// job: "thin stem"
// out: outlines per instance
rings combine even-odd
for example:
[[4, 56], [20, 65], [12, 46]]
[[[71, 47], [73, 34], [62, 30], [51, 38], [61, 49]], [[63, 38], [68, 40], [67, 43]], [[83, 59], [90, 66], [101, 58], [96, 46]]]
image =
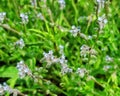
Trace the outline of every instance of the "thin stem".
[[8, 30], [16, 34], [21, 36], [21, 33], [18, 31], [10, 27], [9, 25], [5, 24], [0, 24], [0, 27], [4, 27], [3, 28]]

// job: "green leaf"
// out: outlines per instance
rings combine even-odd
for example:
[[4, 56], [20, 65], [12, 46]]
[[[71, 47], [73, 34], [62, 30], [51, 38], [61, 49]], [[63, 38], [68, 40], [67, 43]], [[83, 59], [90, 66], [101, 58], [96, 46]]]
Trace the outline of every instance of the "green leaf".
[[8, 67], [2, 66], [4, 67], [0, 68], [0, 77], [7, 77], [14, 78], [18, 77], [18, 71], [15, 67], [11, 66], [12, 67]]

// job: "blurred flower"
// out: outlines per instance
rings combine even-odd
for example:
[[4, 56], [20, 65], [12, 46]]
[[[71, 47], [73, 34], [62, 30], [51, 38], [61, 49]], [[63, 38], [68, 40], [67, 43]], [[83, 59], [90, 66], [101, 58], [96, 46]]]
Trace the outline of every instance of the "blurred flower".
[[64, 51], [64, 46], [60, 45], [59, 44], [60, 51], [59, 52], [60, 54], [64, 54], [63, 49]]
[[21, 38], [21, 39], [15, 42], [15, 46], [18, 46], [21, 50], [25, 45], [24, 40]]
[[47, 67], [50, 67], [53, 63], [57, 63], [58, 61], [57, 57], [56, 59], [54, 55], [53, 56], [53, 51], [51, 50], [47, 53], [44, 52], [43, 55], [44, 55], [43, 60], [44, 58], [47, 63]]
[[98, 6], [98, 13], [100, 13], [100, 11], [104, 8], [105, 0], [97, 0]]
[[5, 93], [5, 91], [2, 85], [0, 83], [0, 96], [3, 96]]
[[25, 65], [24, 61], [21, 61], [17, 63], [17, 66], [16, 66], [19, 72], [20, 73], [18, 73], [20, 78], [23, 78], [27, 75], [32, 77], [32, 73], [30, 69], [29, 70], [28, 66]]
[[30, 1], [32, 6], [37, 7], [37, 1], [36, 0], [32, 0]]
[[94, 55], [94, 57], [97, 53], [96, 50], [93, 49], [86, 45], [82, 45], [80, 49], [81, 50], [80, 53], [81, 57], [87, 58], [86, 57], [87, 55], [91, 55], [90, 56]]
[[39, 20], [44, 20], [44, 15], [43, 17], [42, 13], [38, 13], [37, 16], [37, 18], [41, 19]]
[[76, 72], [78, 74], [79, 74], [80, 77], [83, 78], [87, 72], [88, 71], [84, 68], [78, 68]]
[[111, 67], [110, 65], [105, 65], [103, 68], [104, 71], [108, 71]]
[[59, 59], [60, 64], [63, 65], [67, 63], [67, 60], [65, 58], [64, 53]]
[[106, 23], [107, 25], [108, 20], [106, 19], [105, 14], [100, 17], [98, 17], [98, 21], [100, 29], [100, 32], [104, 27]]
[[108, 63], [113, 62], [113, 58], [107, 55], [105, 58], [106, 62]]
[[24, 24], [26, 24], [30, 21], [28, 19], [28, 15], [24, 13], [21, 13], [20, 16], [22, 20], [23, 25]]
[[71, 73], [73, 70], [66, 65], [68, 64], [63, 64], [61, 70], [62, 75], [66, 74], [67, 73]]
[[75, 38], [80, 31], [80, 28], [78, 28], [73, 25], [71, 28], [70, 32]]
[[0, 84], [0, 96], [5, 96], [5, 93], [8, 92], [9, 94], [13, 94], [13, 96], [17, 96], [19, 94], [26, 96], [24, 94], [20, 93], [17, 89], [13, 89], [8, 85], [5, 83], [2, 84]]
[[6, 12], [0, 12], [0, 23], [3, 23], [4, 20], [6, 15]]
[[66, 4], [65, 5], [65, 0], [58, 0], [58, 2], [60, 5], [60, 9], [63, 10], [64, 9]]
[[68, 67], [67, 63], [67, 59], [66, 61], [65, 57], [63, 53], [62, 55], [59, 59], [59, 63], [61, 64], [61, 71], [62, 75], [66, 74], [67, 73], [71, 73], [72, 71], [72, 69]]

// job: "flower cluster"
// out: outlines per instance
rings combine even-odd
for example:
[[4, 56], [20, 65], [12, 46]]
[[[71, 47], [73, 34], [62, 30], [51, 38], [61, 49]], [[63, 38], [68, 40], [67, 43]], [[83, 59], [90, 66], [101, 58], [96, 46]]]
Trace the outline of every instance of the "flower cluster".
[[[8, 92], [9, 94], [13, 94], [13, 96], [17, 96], [19, 94], [19, 95], [24, 95], [18, 91], [17, 89], [13, 89], [8, 85], [6, 83], [0, 84], [0, 96], [5, 96], [5, 93]], [[25, 96], [25, 95], [24, 96]]]
[[17, 66], [16, 66], [19, 72], [18, 73], [20, 78], [23, 78], [27, 75], [31, 77], [32, 77], [32, 73], [30, 69], [29, 70], [28, 66], [25, 65], [24, 61], [21, 61], [17, 63]]
[[101, 10], [104, 9], [105, 0], [97, 0], [98, 6], [97, 12], [98, 16], [98, 21], [100, 32], [102, 32], [102, 30], [108, 21], [105, 16], [105, 14], [102, 14], [101, 16]]
[[109, 69], [113, 67], [109, 65], [105, 65], [104, 64], [103, 69], [105, 72], [109, 70]]
[[101, 32], [102, 30], [107, 23], [108, 21], [105, 16], [105, 14], [100, 17], [98, 17], [98, 21], [100, 30]]
[[21, 13], [20, 16], [22, 20], [23, 25], [24, 24], [26, 24], [30, 21], [28, 19], [28, 15], [24, 13]]
[[64, 0], [58, 0], [58, 2], [60, 5], [60, 9], [63, 10], [64, 9], [66, 5]]
[[105, 58], [105, 61], [108, 63], [113, 62], [113, 58], [107, 55]]
[[77, 28], [77, 27], [73, 25], [71, 28], [70, 32], [75, 38], [80, 31], [80, 28]]
[[80, 49], [82, 51], [80, 53], [81, 57], [85, 57], [84, 58], [88, 56], [86, 55], [95, 56], [97, 54], [96, 50], [93, 49], [86, 45], [82, 45]]
[[82, 79], [88, 71], [84, 68], [78, 68], [76, 72], [78, 75], [79, 73], [79, 75]]
[[61, 66], [61, 71], [62, 75], [66, 74], [67, 73], [71, 73], [73, 70], [72, 69], [68, 67], [67, 63], [67, 59], [66, 61], [64, 53], [63, 49], [64, 51], [64, 46], [60, 45], [59, 48], [60, 49], [59, 52], [61, 56], [59, 58], [59, 62]]
[[66, 61], [63, 50], [64, 46], [61, 45], [59, 46], [60, 50], [59, 52], [61, 56], [58, 58], [53, 55], [53, 51], [51, 50], [47, 53], [44, 52], [43, 55], [45, 56], [41, 59], [44, 60], [47, 62], [47, 65], [45, 66], [49, 67], [53, 64], [58, 63], [60, 63], [61, 68], [61, 72], [63, 75], [67, 73], [71, 73], [72, 71], [72, 69], [68, 67], [67, 63], [67, 59]]
[[64, 54], [59, 58], [59, 62], [61, 66], [61, 72], [63, 75], [67, 73], [71, 73], [72, 71], [72, 69], [68, 67], [67, 63], [67, 59], [66, 61]]
[[45, 60], [47, 63], [47, 67], [50, 67], [53, 63], [57, 63], [58, 61], [58, 59], [53, 55], [53, 51], [51, 49], [48, 53], [44, 52], [43, 55], [44, 55], [43, 60]]
[[64, 46], [60, 45], [59, 45], [59, 50], [60, 48], [59, 52], [61, 55], [64, 54], [63, 50], [64, 48]]
[[1, 12], [0, 15], [0, 23], [3, 23], [4, 20], [6, 15], [6, 12]]
[[98, 6], [98, 13], [99, 13], [102, 11], [100, 10], [104, 8], [105, 0], [97, 0]]
[[32, 6], [36, 7], [37, 5], [37, 1], [36, 0], [32, 0], [30, 1]]
[[24, 40], [21, 38], [20, 40], [16, 41], [14, 45], [17, 46], [21, 49], [23, 49], [23, 48], [25, 45]]
[[44, 20], [44, 15], [43, 17], [42, 13], [38, 13], [37, 16], [37, 18], [41, 19], [39, 20]]

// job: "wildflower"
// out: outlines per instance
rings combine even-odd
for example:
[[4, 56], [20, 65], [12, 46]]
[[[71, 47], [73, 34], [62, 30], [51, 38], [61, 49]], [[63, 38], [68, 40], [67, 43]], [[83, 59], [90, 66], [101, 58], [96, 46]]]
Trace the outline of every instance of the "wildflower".
[[28, 66], [25, 65], [24, 61], [21, 61], [17, 63], [17, 66], [16, 66], [19, 72], [20, 73], [18, 73], [20, 78], [24, 78], [26, 75], [31, 76], [32, 76], [32, 72], [31, 71], [28, 67]]
[[104, 7], [105, 0], [97, 0], [98, 6], [98, 13], [100, 13], [101, 9], [105, 8]]
[[37, 7], [37, 1], [36, 0], [32, 0], [30, 1], [32, 6]]
[[4, 95], [5, 91], [2, 85], [0, 83], [0, 96], [3, 95]]
[[70, 32], [75, 38], [80, 31], [80, 28], [78, 28], [73, 25], [71, 28]]
[[107, 55], [105, 58], [105, 60], [108, 64], [109, 63], [113, 61], [113, 58]]
[[44, 15], [43, 17], [42, 13], [38, 13], [37, 15], [37, 19], [38, 18], [42, 20], [44, 20]]
[[59, 59], [60, 64], [62, 65], [67, 63], [67, 60], [65, 58], [64, 53]]
[[93, 37], [90, 35], [88, 37], [89, 40], [92, 40]]
[[56, 59], [54, 55], [53, 56], [53, 51], [51, 50], [47, 53], [44, 52], [43, 55], [44, 55], [43, 60], [44, 58], [47, 63], [47, 66], [51, 66], [53, 63], [57, 63], [58, 61], [57, 57]]
[[93, 49], [86, 45], [82, 45], [80, 49], [81, 50], [80, 54], [82, 55], [80, 56], [86, 58], [87, 55], [94, 56], [97, 54], [96, 50]]
[[80, 49], [82, 51], [80, 52], [82, 57], [86, 57], [87, 55], [88, 53], [89, 55], [89, 51], [90, 47], [86, 45], [82, 45]]
[[79, 74], [80, 77], [83, 78], [87, 72], [88, 71], [84, 68], [78, 68], [76, 72], [78, 74]]
[[21, 50], [25, 45], [24, 40], [21, 38], [21, 39], [15, 42], [15, 46], [18, 46]]
[[65, 5], [66, 5], [64, 0], [58, 0], [58, 3], [60, 4], [60, 8], [62, 11], [65, 7]]
[[26, 24], [30, 21], [28, 19], [28, 15], [24, 13], [21, 13], [20, 16], [22, 20], [23, 25], [24, 24]]
[[66, 61], [65, 57], [63, 53], [62, 55], [59, 59], [59, 63], [61, 64], [61, 71], [62, 75], [66, 74], [67, 73], [71, 73], [72, 71], [72, 69], [68, 67], [67, 63], [67, 59]]
[[0, 23], [3, 23], [4, 20], [6, 15], [6, 12], [0, 12]]
[[105, 15], [100, 16], [102, 17], [98, 17], [98, 21], [100, 29], [100, 31], [104, 28], [105, 24], [107, 24], [108, 21], [105, 17]]
[[8, 92], [10, 94], [14, 94], [11, 96], [19, 96], [17, 95], [24, 96], [28, 96], [22, 93], [18, 90], [17, 89], [13, 89], [8, 85], [4, 82], [3, 84], [0, 84], [0, 96], [5, 96], [5, 93]]
[[111, 67], [110, 65], [105, 65], [103, 68], [104, 71], [108, 71]]
[[64, 46], [60, 45], [59, 47], [60, 49], [59, 53], [61, 54], [65, 54], [63, 52]]
[[62, 75], [66, 74], [67, 73], [72, 73], [72, 69], [67, 66], [67, 64], [63, 64], [61, 70]]

